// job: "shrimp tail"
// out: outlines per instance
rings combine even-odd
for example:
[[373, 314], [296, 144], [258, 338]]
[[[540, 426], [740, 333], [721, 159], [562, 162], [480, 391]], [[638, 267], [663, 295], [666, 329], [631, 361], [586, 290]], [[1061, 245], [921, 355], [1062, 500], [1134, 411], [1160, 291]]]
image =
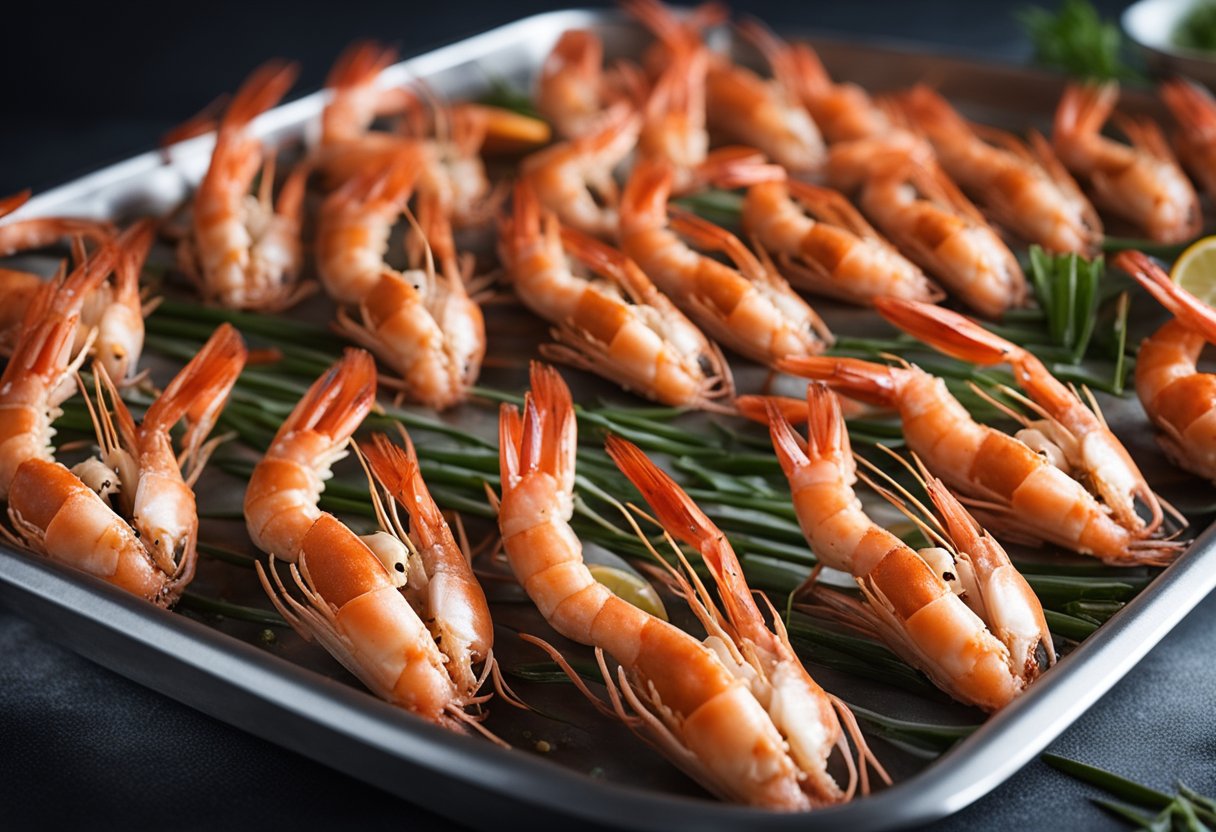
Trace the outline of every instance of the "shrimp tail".
[[221, 132], [227, 132], [241, 129], [259, 115], [277, 104], [293, 85], [298, 74], [298, 65], [278, 59], [265, 62], [247, 79], [235, 95], [221, 122]]
[[[764, 414], [769, 426], [772, 444], [783, 471], [788, 478], [800, 467], [809, 464], [810, 461], [784, 409], [777, 401], [770, 399], [764, 402], [765, 408]], [[804, 403], [800, 415], [807, 416], [808, 410]]]
[[763, 616], [753, 599], [735, 555], [723, 533], [670, 476], [663, 471], [636, 445], [615, 435], [608, 435], [605, 449], [617, 466], [642, 494], [662, 526], [668, 533], [699, 551], [720, 589], [728, 618], [737, 626], [746, 622], [759, 623], [763, 628]]
[[609, 435], [606, 442], [606, 451], [622, 472], [631, 480], [654, 510], [661, 525], [679, 540], [699, 548], [722, 533], [681, 488], [634, 444], [615, 435]]
[[733, 145], [712, 150], [694, 171], [693, 190], [708, 186], [726, 189], [742, 188], [765, 182], [784, 181], [789, 177], [783, 166], [766, 162], [763, 153], [750, 147]]
[[341, 359], [313, 384], [281, 426], [276, 439], [300, 430], [313, 430], [338, 441], [353, 434], [369, 412], [374, 402], [376, 389], [376, 368], [371, 354], [363, 350], [347, 348]]
[[575, 454], [577, 443], [577, 430], [570, 391], [556, 370], [552, 366], [533, 361], [530, 368], [530, 389], [525, 398], [523, 416], [514, 405], [504, 404], [500, 411], [500, 463], [504, 496], [526, 473], [543, 472], [571, 485], [575, 469]]
[[806, 402], [808, 426], [807, 446], [810, 456], [817, 459], [834, 457], [851, 458], [850, 442], [839, 398], [828, 386], [822, 383], [814, 382], [808, 385]]
[[520, 462], [525, 472], [541, 471], [563, 479], [573, 474], [575, 444], [573, 403], [569, 389], [560, 375], [553, 367], [533, 361], [530, 372], [530, 391], [526, 399], [522, 438], [519, 444]]
[[119, 297], [134, 298], [139, 296], [141, 271], [149, 253], [156, 234], [156, 221], [148, 218], [137, 222], [124, 231], [116, 240], [121, 252], [115, 268], [115, 285], [116, 293]]
[[804, 400], [782, 396], [750, 395], [741, 395], [736, 398], [734, 404], [740, 415], [752, 421], [767, 425], [772, 424], [772, 409], [782, 415], [786, 421], [793, 423], [806, 421], [807, 415], [807, 406]]
[[503, 403], [500, 408], [499, 433], [500, 461], [500, 474], [504, 493], [520, 476], [519, 450], [522, 443], [523, 427], [520, 411], [515, 405]]
[[1160, 87], [1161, 96], [1177, 121], [1185, 126], [1188, 131], [1205, 136], [1216, 134], [1216, 100], [1198, 84], [1187, 79], [1177, 78], [1164, 82]]
[[1053, 124], [1053, 137], [1067, 141], [1074, 141], [1081, 137], [1098, 134], [1112, 113], [1119, 94], [1119, 87], [1116, 81], [1102, 84], [1070, 84], [1066, 89], [1058, 105]]
[[428, 246], [435, 260], [440, 264], [445, 275], [455, 278], [463, 289], [463, 282], [459, 277], [459, 270], [457, 266], [457, 252], [450, 219], [444, 207], [442, 198], [438, 193], [428, 191], [419, 194], [416, 212], [417, 225], [409, 234], [409, 245], [415, 250], [412, 258], [413, 262], [422, 262], [422, 254]]
[[[0, 228], [0, 256], [5, 256], [25, 250], [45, 247], [64, 237], [79, 236], [101, 244], [112, 238], [113, 226], [106, 222], [86, 219], [55, 217], [40, 217], [11, 223]], [[28, 188], [0, 199], [0, 218], [7, 216], [20, 208], [31, 198], [32, 192]]]
[[412, 193], [420, 172], [420, 166], [416, 149], [410, 145], [405, 145], [388, 160], [381, 156], [372, 158], [361, 174], [353, 176], [347, 183], [328, 196], [322, 211], [365, 207], [372, 211], [381, 206], [404, 205]]
[[689, 11], [685, 17], [677, 17], [671, 8], [656, 0], [622, 0], [622, 7], [626, 13], [637, 19], [650, 30], [670, 49], [677, 51], [685, 50], [695, 47], [699, 40], [701, 31], [719, 24], [730, 16], [726, 6], [717, 2], [706, 2]]
[[200, 111], [183, 122], [175, 126], [162, 135], [159, 145], [167, 161], [169, 157], [169, 150], [172, 146], [212, 132], [216, 129], [221, 114], [227, 106], [230, 100], [230, 95], [225, 92], [209, 103]]
[[807, 419], [808, 431], [805, 449], [780, 403], [773, 400], [766, 401], [766, 411], [772, 443], [785, 475], [790, 477], [813, 461], [834, 461], [843, 470], [850, 481], [855, 470], [849, 438], [839, 397], [821, 382], [808, 384], [807, 395], [801, 414]]
[[895, 98], [896, 106], [914, 124], [955, 136], [968, 136], [974, 132], [969, 124], [946, 99], [928, 85], [921, 83]]
[[28, 201], [32, 194], [32, 190], [28, 188], [6, 197], [0, 198], [0, 219], [14, 212]]
[[895, 368], [859, 359], [815, 356], [785, 358], [777, 362], [777, 369], [807, 378], [823, 381], [833, 389], [870, 404], [888, 407], [895, 405], [897, 390]]
[[654, 223], [662, 223], [666, 221], [668, 200], [671, 194], [674, 173], [670, 165], [659, 159], [644, 159], [636, 164], [630, 174], [623, 193], [620, 209], [622, 226], [639, 220], [641, 224]]
[[117, 256], [116, 246], [108, 245], [65, 277], [45, 283], [27, 309], [11, 358], [1, 378], [7, 382], [21, 375], [32, 374], [52, 383], [63, 374], [66, 362], [66, 350], [71, 350], [83, 300], [110, 274]]
[[892, 297], [875, 298], [874, 306], [885, 319], [899, 328], [947, 355], [966, 362], [988, 366], [1017, 360], [1025, 350], [991, 332], [962, 315], [939, 306], [917, 301]]
[[536, 191], [529, 178], [521, 176], [514, 184], [511, 213], [502, 217], [499, 222], [503, 244], [505, 250], [503, 259], [510, 262], [511, 252], [524, 250], [529, 242], [541, 238], [543, 212]]
[[364, 40], [353, 43], [342, 53], [334, 64], [325, 81], [326, 88], [337, 89], [356, 87], [369, 83], [384, 69], [396, 61], [397, 51], [390, 47], [382, 47], [374, 41]]
[[1210, 343], [1216, 343], [1216, 311], [1191, 293], [1174, 282], [1166, 272], [1141, 251], [1122, 251], [1114, 258], [1113, 264], [1131, 276], [1160, 303], [1187, 326], [1200, 334]]
[[418, 458], [412, 440], [403, 430], [404, 449], [395, 444], [383, 433], [374, 433], [370, 443], [360, 443], [360, 448], [376, 480], [403, 505], [407, 506], [411, 519], [411, 533], [418, 533], [423, 546], [432, 545], [437, 531], [445, 524], [442, 514], [430, 493], [421, 475]]
[[191, 470], [191, 474], [196, 473], [201, 465], [199, 453], [246, 362], [248, 351], [238, 331], [228, 322], [218, 327], [204, 346], [186, 365], [170, 383], [161, 395], [147, 410], [141, 427], [142, 431], [166, 431], [183, 418], [186, 422], [181, 459]]
[[[0, 256], [7, 256], [22, 251], [48, 246], [65, 237], [82, 237], [98, 244], [103, 244], [111, 239], [114, 230], [111, 224], [103, 221], [68, 217], [39, 217], [30, 219], [12, 222], [0, 227]], [[0, 219], [22, 207], [31, 197], [30, 188], [0, 199]]]

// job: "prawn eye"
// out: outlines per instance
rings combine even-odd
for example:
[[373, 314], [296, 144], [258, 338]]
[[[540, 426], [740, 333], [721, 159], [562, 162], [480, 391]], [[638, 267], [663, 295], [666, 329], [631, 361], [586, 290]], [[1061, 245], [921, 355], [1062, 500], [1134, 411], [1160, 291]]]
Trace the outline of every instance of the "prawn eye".
[[1047, 647], [1043, 640], [1039, 640], [1036, 645], [1034, 656], [1035, 661], [1037, 666], [1040, 671], [1045, 671], [1049, 665], [1049, 658]]

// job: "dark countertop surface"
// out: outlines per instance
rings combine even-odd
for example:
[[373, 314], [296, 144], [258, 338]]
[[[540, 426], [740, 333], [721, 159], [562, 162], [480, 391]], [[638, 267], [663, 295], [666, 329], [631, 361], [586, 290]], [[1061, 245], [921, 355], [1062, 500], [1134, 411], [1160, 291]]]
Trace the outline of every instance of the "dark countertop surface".
[[[24, 620], [0, 610], [0, 796], [5, 828], [142, 828], [154, 825], [185, 829], [311, 828], [341, 824], [352, 829], [447, 829], [452, 824], [346, 776], [225, 725], [92, 664], [44, 638]], [[396, 43], [406, 55], [554, 6], [536, 2], [467, 2], [420, 17], [404, 3], [318, 2], [247, 4], [220, 0], [207, 4], [156, 6], [97, 4], [75, 10], [57, 4], [27, 5], [11, 24], [0, 66], [4, 68], [3, 127], [0, 131], [0, 195], [28, 186], [44, 189], [152, 147], [160, 134], [239, 82], [252, 66], [274, 54], [304, 61], [299, 92], [318, 88], [333, 56], [352, 39], [371, 36]], [[1211, 705], [1216, 683], [1216, 598], [1208, 599], [1049, 749], [1165, 789], [1178, 777], [1203, 793], [1216, 793], [1216, 711]], [[926, 43], [995, 60], [1025, 62], [1031, 50], [1012, 17], [1020, 2], [943, 1], [854, 3], [787, 2], [750, 3], [748, 11], [775, 26]], [[1098, 793], [1034, 761], [983, 800], [933, 829], [1106, 829], [1115, 823], [1086, 799]], [[1108, 1], [1097, 4], [1113, 16], [1123, 4]]]

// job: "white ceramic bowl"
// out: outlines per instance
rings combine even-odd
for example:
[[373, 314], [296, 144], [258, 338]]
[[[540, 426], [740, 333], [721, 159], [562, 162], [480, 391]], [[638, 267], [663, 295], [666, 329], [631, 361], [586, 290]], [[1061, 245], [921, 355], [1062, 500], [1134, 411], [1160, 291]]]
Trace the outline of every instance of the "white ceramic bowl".
[[1216, 54], [1178, 46], [1173, 41], [1174, 32], [1190, 10], [1204, 0], [1139, 0], [1126, 9], [1121, 18], [1122, 26], [1128, 37], [1142, 49], [1148, 68], [1152, 74], [1159, 76], [1185, 75], [1216, 89]]

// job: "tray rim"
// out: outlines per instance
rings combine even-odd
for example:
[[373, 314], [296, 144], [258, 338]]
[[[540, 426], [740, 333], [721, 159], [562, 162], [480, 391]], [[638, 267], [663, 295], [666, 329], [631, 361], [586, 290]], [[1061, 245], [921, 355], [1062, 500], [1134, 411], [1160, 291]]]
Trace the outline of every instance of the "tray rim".
[[[476, 806], [437, 804], [427, 789], [403, 788], [399, 781], [336, 763], [300, 737], [279, 735], [246, 715], [223, 712], [202, 690], [164, 680], [158, 685], [124, 663], [119, 648], [163, 655], [215, 685], [242, 696], [257, 716], [279, 712], [321, 727], [331, 739], [343, 738], [388, 759], [535, 809], [551, 809], [596, 827], [645, 829], [700, 828], [814, 829], [848, 822], [858, 830], [892, 828], [939, 819], [962, 809], [1008, 778], [1062, 732], [1123, 676], [1216, 586], [1216, 524], [1207, 528], [1180, 558], [1021, 697], [919, 773], [871, 797], [805, 814], [787, 815], [700, 798], [672, 795], [596, 779], [553, 762], [449, 732], [381, 701], [362, 690], [324, 677], [185, 616], [153, 607], [97, 579], [0, 544], [0, 600], [52, 633], [73, 619], [100, 641], [67, 644], [76, 652], [190, 706], [445, 815], [471, 821], [502, 819], [500, 814], [482, 816]], [[532, 15], [404, 60], [386, 71], [388, 80], [420, 77], [465, 63], [464, 53], [485, 54], [542, 25], [552, 30], [619, 22], [625, 18], [615, 10], [565, 9]], [[164, 151], [151, 150], [35, 195], [15, 216], [21, 218], [49, 213], [103, 189], [165, 169]], [[259, 137], [303, 126], [319, 111], [328, 94], [318, 90], [267, 112], [253, 124]], [[838, 43], [904, 54], [927, 54], [929, 48], [894, 38], [856, 39], [819, 35]], [[214, 136], [200, 136], [170, 148], [174, 164], [210, 157]], [[942, 49], [950, 60], [1053, 77], [1017, 66]], [[988, 770], [978, 778], [969, 770], [980, 764]]]

